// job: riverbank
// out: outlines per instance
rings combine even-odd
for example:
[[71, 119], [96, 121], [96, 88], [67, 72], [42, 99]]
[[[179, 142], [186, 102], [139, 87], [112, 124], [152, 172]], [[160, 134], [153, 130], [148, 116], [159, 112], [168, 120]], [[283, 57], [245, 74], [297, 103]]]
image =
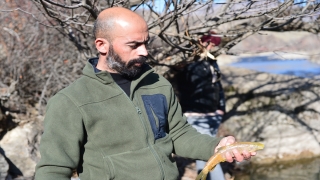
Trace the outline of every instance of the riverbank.
[[223, 54], [217, 57], [219, 65], [222, 66], [239, 61], [242, 58], [255, 56], [258, 57], [271, 57], [274, 59], [284, 60], [301, 59], [306, 59], [314, 63], [320, 64], [320, 51], [318, 47], [320, 47], [320, 34], [315, 34], [307, 32], [289, 32], [291, 31], [283, 32], [261, 31], [253, 35], [244, 40], [232, 48], [229, 53], [234, 55], [225, 55]]
[[278, 56], [277, 59], [289, 59], [302, 57], [318, 64], [320, 60], [320, 52], [318, 47], [320, 47], [320, 34], [315, 34], [307, 32], [292, 32], [288, 31], [284, 32], [261, 31], [253, 35], [244, 40], [232, 48], [229, 53], [239, 56], [248, 55], [250, 56], [255, 55], [274, 55]]

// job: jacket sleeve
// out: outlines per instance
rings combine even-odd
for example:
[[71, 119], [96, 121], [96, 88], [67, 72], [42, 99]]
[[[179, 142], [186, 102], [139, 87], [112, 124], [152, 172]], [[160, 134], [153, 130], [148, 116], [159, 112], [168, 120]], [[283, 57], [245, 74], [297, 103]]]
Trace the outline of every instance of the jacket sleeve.
[[73, 170], [77, 169], [80, 159], [80, 154], [83, 141], [84, 127], [83, 129], [82, 117], [76, 105], [66, 96], [60, 93], [50, 99], [48, 104], [44, 122], [44, 132], [41, 138], [40, 147], [41, 158], [36, 167], [35, 180], [70, 180]]
[[201, 134], [187, 122], [186, 118], [183, 114], [179, 103], [176, 96], [174, 94], [173, 90], [171, 90], [171, 98], [169, 104], [168, 120], [169, 124], [169, 133], [172, 138], [174, 147], [174, 152], [178, 155], [184, 157], [203, 160], [207, 161], [213, 154], [215, 148], [221, 139], [222, 138], [212, 137], [205, 134]]

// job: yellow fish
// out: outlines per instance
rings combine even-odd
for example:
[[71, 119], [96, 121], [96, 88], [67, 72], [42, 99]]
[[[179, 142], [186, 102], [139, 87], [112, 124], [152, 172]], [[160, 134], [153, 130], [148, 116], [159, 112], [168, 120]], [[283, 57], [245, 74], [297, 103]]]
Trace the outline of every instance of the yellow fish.
[[196, 180], [206, 180], [207, 175], [210, 171], [214, 169], [214, 168], [218, 163], [226, 161], [226, 159], [225, 154], [228, 152], [232, 152], [232, 150], [236, 149], [241, 153], [244, 151], [250, 152], [254, 152], [258, 150], [262, 150], [264, 148], [264, 144], [257, 142], [236, 142], [232, 144], [218, 148], [218, 150], [208, 161], [205, 167], [204, 168], [197, 177]]

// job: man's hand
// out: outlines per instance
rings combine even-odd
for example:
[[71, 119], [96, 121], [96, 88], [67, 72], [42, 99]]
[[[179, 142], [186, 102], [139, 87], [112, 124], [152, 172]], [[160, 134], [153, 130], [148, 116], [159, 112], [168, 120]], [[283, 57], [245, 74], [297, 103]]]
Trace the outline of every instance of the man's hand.
[[[231, 153], [227, 152], [225, 155], [226, 157], [226, 161], [230, 162], [230, 163], [234, 161], [232, 160], [235, 160], [239, 162], [250, 159], [250, 157], [256, 155], [256, 152], [249, 152], [245, 151], [241, 154], [237, 149], [234, 149]], [[218, 148], [235, 143], [236, 142], [234, 137], [232, 136], [228, 136], [221, 139], [221, 140], [215, 149], [215, 153], [217, 152]]]

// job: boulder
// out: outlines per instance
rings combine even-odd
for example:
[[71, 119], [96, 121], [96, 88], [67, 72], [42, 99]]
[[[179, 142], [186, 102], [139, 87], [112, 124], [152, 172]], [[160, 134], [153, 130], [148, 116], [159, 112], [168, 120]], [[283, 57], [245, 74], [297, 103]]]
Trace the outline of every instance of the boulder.
[[9, 165], [7, 161], [6, 160], [5, 156], [3, 155], [3, 151], [1, 151], [2, 150], [0, 146], [0, 148], [0, 179], [2, 180], [7, 178], [8, 176]]
[[265, 143], [265, 149], [259, 152], [258, 156], [252, 158], [252, 163], [262, 163], [262, 164], [295, 160], [320, 156], [320, 95], [320, 84], [319, 79], [310, 79], [284, 75], [275, 75], [244, 69], [222, 66], [221, 70], [223, 73], [222, 83], [225, 89], [226, 99], [226, 107], [227, 111], [224, 121], [219, 130], [219, 136], [233, 135], [240, 141], [257, 141]]
[[33, 179], [35, 166], [38, 161], [39, 161], [40, 155], [38, 148], [40, 137], [42, 133], [42, 125], [40, 120], [35, 119], [29, 122], [22, 123], [18, 126], [10, 131], [6, 133], [0, 142], [0, 146], [3, 152], [3, 155], [6, 159], [9, 165], [9, 173], [12, 178]]

